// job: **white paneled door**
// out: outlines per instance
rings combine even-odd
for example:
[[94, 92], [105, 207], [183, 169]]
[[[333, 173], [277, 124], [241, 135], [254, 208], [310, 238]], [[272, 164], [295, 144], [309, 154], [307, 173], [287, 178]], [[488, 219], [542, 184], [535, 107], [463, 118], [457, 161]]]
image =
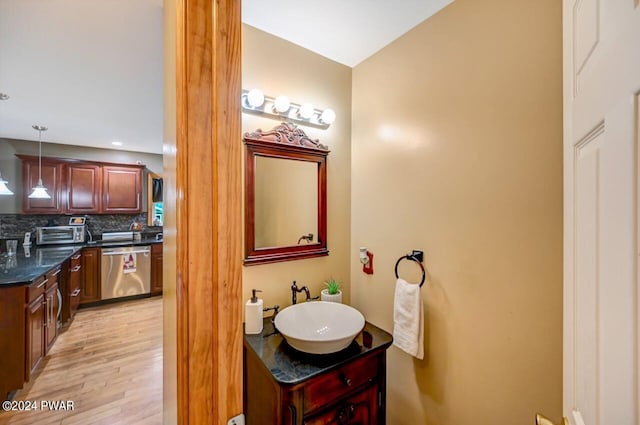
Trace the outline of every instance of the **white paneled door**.
[[563, 0], [564, 68], [564, 377], [564, 414], [572, 425], [640, 425], [638, 414], [639, 317], [638, 262], [638, 150], [640, 75], [640, 0]]

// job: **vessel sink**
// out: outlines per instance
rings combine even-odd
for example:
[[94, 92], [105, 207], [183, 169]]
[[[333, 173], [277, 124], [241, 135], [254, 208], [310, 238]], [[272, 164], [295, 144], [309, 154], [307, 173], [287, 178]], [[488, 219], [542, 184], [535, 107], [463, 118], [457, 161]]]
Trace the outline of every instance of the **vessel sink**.
[[292, 305], [282, 310], [276, 317], [274, 321], [275, 327], [291, 346], [300, 351], [313, 354], [326, 354], [339, 351], [349, 346], [353, 340], [364, 328], [365, 321], [363, 315], [353, 307], [338, 303], [319, 301], [313, 301]]

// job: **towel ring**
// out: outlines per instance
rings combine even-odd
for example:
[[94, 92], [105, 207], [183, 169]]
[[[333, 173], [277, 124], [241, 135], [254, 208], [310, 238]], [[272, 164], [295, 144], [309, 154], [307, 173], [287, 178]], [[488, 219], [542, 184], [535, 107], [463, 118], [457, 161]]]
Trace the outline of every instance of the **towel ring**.
[[426, 278], [426, 274], [424, 266], [422, 263], [423, 259], [423, 252], [414, 250], [411, 254], [408, 254], [399, 258], [395, 265], [395, 274], [396, 278], [399, 278], [398, 271], [398, 266], [403, 259], [411, 260], [417, 263], [420, 267], [422, 271], [422, 279], [419, 285], [421, 288], [424, 283]]

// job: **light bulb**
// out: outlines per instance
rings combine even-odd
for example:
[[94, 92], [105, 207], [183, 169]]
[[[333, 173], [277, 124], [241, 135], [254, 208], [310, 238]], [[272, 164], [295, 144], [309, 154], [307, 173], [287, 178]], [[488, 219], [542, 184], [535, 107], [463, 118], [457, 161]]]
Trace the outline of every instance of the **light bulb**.
[[281, 96], [277, 96], [274, 102], [274, 107], [277, 113], [286, 113], [290, 108], [290, 101], [288, 97], [283, 95], [279, 95]]
[[298, 112], [299, 116], [302, 118], [306, 119], [310, 119], [313, 115], [314, 111], [314, 106], [310, 103], [305, 103], [303, 104], [302, 104]]
[[264, 102], [264, 95], [262, 91], [258, 89], [253, 89], [248, 92], [248, 93], [246, 97], [249, 107], [254, 108], [260, 107]]
[[323, 111], [321, 115], [320, 120], [324, 123], [328, 124], [332, 124], [335, 120], [336, 119], [336, 115], [334, 111], [332, 109], [328, 108]]

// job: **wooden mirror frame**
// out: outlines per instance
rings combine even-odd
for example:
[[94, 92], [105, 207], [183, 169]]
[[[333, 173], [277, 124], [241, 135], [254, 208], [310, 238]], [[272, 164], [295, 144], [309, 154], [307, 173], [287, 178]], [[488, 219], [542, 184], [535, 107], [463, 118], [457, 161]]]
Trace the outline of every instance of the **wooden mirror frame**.
[[[261, 129], [251, 133], [245, 133], [243, 140], [246, 147], [245, 176], [245, 254], [244, 265], [250, 265], [287, 261], [328, 255], [327, 242], [327, 174], [326, 161], [329, 150], [317, 140], [310, 139], [302, 130], [292, 123], [283, 123], [264, 133]], [[277, 247], [256, 248], [255, 243], [255, 160], [256, 155], [274, 158], [288, 159], [301, 161], [314, 162], [318, 164], [317, 181], [317, 188], [318, 200], [317, 204], [318, 242], [313, 244]]]

